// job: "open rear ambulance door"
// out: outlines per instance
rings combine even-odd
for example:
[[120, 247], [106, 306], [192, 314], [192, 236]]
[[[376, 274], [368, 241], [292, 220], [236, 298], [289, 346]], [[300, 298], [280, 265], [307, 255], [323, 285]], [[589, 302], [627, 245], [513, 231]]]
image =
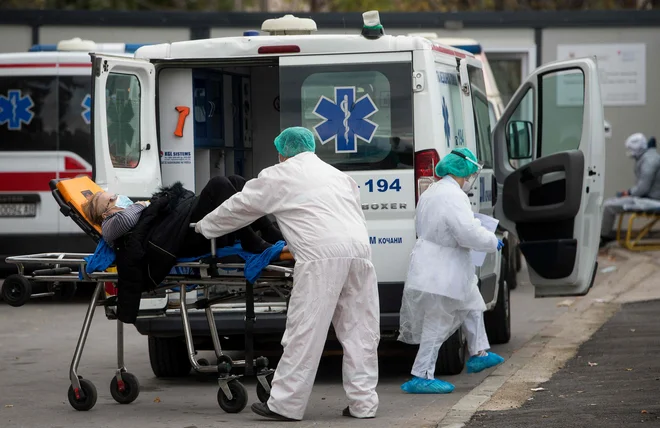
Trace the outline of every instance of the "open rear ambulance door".
[[155, 69], [153, 64], [146, 60], [115, 56], [90, 54], [92, 58], [93, 70], [93, 118], [92, 123], [94, 139], [95, 161], [94, 180], [102, 187], [111, 192], [126, 195], [134, 200], [147, 198], [161, 186], [160, 160], [157, 137], [155, 98]]
[[585, 295], [593, 283], [596, 274], [604, 184], [605, 144], [603, 126], [603, 107], [601, 101], [598, 70], [593, 59], [577, 59], [548, 64], [535, 70], [517, 91], [493, 131], [495, 172], [498, 184], [496, 215], [506, 229], [516, 232], [520, 240], [520, 249], [527, 262], [531, 281], [535, 288], [536, 297], [575, 295]]

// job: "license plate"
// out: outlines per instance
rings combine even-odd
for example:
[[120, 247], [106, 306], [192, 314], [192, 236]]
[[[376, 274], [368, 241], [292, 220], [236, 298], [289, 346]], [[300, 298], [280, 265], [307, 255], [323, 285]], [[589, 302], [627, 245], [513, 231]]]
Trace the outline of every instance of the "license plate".
[[36, 217], [36, 203], [0, 203], [0, 217]]

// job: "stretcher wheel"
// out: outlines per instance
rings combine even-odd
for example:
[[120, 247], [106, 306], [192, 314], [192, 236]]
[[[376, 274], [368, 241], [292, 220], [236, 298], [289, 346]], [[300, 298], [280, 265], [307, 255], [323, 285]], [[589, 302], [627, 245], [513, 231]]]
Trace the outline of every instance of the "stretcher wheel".
[[248, 394], [247, 390], [243, 384], [237, 380], [231, 380], [227, 385], [233, 397], [230, 401], [221, 388], [218, 391], [217, 398], [219, 406], [227, 413], [239, 413], [246, 407], [248, 399]]
[[126, 372], [121, 374], [122, 379], [122, 383], [120, 384], [116, 376], [111, 379], [110, 390], [112, 396], [115, 401], [121, 404], [130, 404], [138, 397], [140, 390], [140, 386], [137, 377], [130, 373]]
[[2, 285], [1, 293], [4, 301], [11, 306], [16, 307], [22, 306], [29, 300], [32, 293], [32, 285], [30, 281], [22, 275], [18, 274], [14, 274], [7, 277]]
[[[263, 403], [266, 403], [270, 397], [270, 393], [266, 391], [261, 382], [257, 381], [256, 391], [259, 401]], [[273, 372], [272, 373], [265, 377], [268, 383], [268, 385], [272, 387], [272, 381], [274, 376]]]
[[82, 392], [80, 398], [77, 398], [74, 389], [72, 385], [69, 386], [68, 395], [69, 404], [76, 410], [81, 411], [86, 411], [92, 409], [96, 403], [97, 399], [97, 391], [93, 383], [86, 379], [79, 379]]

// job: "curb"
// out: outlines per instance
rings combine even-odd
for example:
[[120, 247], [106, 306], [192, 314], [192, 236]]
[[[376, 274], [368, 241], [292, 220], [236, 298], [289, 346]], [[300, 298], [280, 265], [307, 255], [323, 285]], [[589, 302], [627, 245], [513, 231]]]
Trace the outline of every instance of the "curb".
[[[480, 384], [456, 403], [437, 424], [436, 428], [462, 428], [478, 410], [504, 410], [519, 407], [534, 393], [530, 389], [546, 381], [570, 359], [574, 356], [580, 345], [586, 341], [609, 319], [615, 314], [628, 293], [635, 295], [635, 290], [639, 288], [645, 292], [651, 288], [645, 282], [657, 284], [658, 280], [644, 281], [660, 272], [660, 266], [654, 263], [652, 257], [616, 249], [611, 252], [623, 260], [615, 274], [601, 274], [598, 282], [587, 296], [577, 299], [570, 309], [541, 331], [515, 353], [503, 364], [497, 368]], [[648, 295], [637, 292], [637, 298]], [[660, 290], [655, 294], [660, 298]]]

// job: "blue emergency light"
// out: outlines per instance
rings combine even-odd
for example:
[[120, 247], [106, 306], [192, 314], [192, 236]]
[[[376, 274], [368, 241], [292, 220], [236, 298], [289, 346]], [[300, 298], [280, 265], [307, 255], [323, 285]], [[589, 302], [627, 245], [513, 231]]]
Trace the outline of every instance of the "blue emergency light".
[[[58, 52], [57, 44], [35, 44], [27, 51], [32, 52]], [[130, 54], [134, 54], [139, 47], [150, 45], [154, 43], [124, 43], [123, 53]], [[96, 51], [101, 52], [117, 52], [117, 46], [122, 44], [114, 43], [110, 43], [106, 44], [102, 43], [98, 43]]]
[[466, 51], [473, 54], [473, 55], [477, 55], [482, 53], [482, 48], [480, 44], [472, 44], [468, 45], [452, 45], [452, 47]]

